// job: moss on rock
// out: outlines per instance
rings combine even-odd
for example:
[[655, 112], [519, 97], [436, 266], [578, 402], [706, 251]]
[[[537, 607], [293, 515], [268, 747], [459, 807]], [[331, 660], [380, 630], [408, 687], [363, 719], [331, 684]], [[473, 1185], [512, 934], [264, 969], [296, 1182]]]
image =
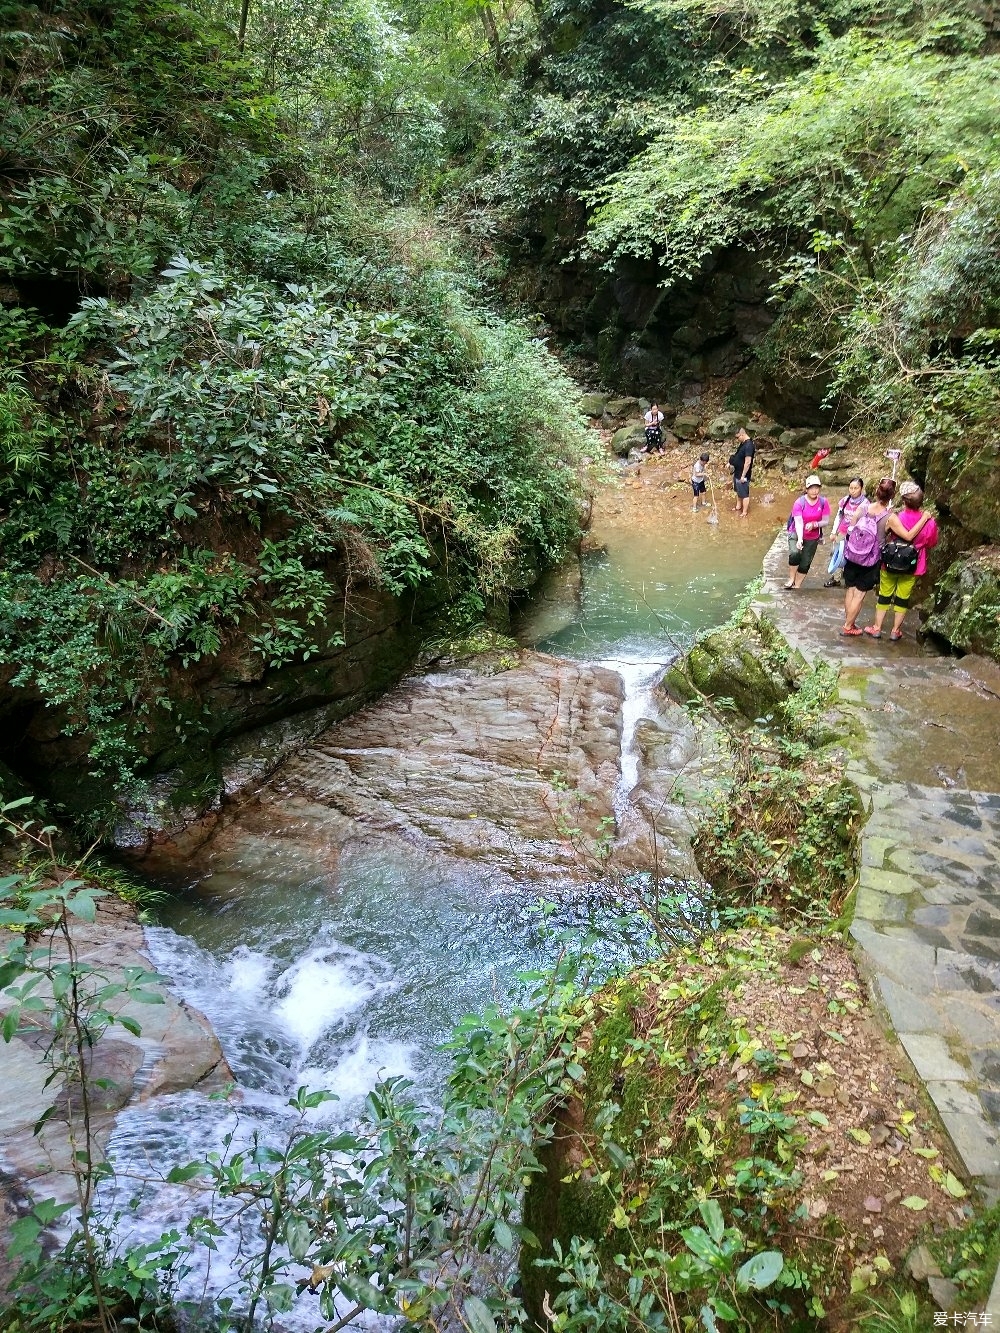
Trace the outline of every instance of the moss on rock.
[[1000, 546], [987, 546], [963, 555], [951, 565], [935, 590], [934, 608], [926, 623], [927, 628], [964, 652], [978, 653], [1000, 660]]
[[749, 721], [774, 714], [793, 693], [808, 668], [800, 653], [790, 647], [770, 621], [748, 610], [739, 615], [726, 625], [699, 638], [685, 657], [672, 665], [664, 678], [664, 686], [670, 694], [682, 703], [705, 696], [717, 703], [729, 700], [737, 713]]

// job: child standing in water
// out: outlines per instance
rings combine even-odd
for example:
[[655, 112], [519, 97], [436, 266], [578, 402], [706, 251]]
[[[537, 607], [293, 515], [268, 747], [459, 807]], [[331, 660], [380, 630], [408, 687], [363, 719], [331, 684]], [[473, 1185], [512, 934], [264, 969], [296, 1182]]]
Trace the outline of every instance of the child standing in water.
[[692, 512], [696, 512], [703, 505], [710, 505], [709, 499], [705, 498], [707, 489], [707, 479], [706, 466], [710, 460], [710, 456], [707, 452], [702, 454], [693, 462], [691, 477], [693, 496]]
[[850, 481], [848, 493], [838, 504], [833, 526], [835, 543], [828, 568], [829, 576], [823, 586], [827, 588], [843, 586], [838, 576], [845, 564], [845, 545], [851, 521], [865, 500], [863, 478], [855, 477]]

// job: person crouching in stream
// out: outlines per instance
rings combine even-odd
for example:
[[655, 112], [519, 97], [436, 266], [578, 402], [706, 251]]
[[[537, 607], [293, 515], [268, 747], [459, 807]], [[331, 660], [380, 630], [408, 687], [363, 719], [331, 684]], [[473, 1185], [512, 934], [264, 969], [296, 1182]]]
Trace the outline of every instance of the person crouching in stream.
[[829, 520], [831, 512], [829, 502], [821, 494], [822, 481], [817, 475], [810, 475], [806, 481], [804, 494], [795, 501], [787, 524], [789, 555], [789, 581], [783, 586], [789, 590], [800, 588], [811, 566], [823, 534], [823, 526]]

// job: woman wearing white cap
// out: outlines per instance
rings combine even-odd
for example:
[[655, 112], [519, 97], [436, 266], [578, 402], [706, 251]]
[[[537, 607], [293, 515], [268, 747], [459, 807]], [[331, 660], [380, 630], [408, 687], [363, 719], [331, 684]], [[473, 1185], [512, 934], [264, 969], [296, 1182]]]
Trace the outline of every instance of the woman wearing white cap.
[[815, 473], [806, 479], [805, 493], [794, 502], [787, 526], [789, 555], [789, 581], [783, 586], [790, 590], [800, 588], [811, 566], [819, 543], [823, 535], [823, 525], [830, 517], [831, 512], [829, 502], [821, 494], [822, 480]]

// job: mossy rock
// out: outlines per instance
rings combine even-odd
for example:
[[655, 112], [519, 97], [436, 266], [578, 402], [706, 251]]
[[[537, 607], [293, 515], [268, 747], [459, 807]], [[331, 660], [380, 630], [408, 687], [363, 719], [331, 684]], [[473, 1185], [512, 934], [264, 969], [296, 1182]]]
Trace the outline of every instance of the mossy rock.
[[683, 703], [702, 695], [716, 701], [730, 700], [738, 713], [748, 721], [774, 714], [793, 692], [798, 681], [809, 668], [799, 652], [791, 650], [771, 622], [749, 612], [740, 619], [699, 638], [686, 655], [668, 670], [663, 683], [670, 695]]
[[604, 395], [596, 393], [589, 393], [581, 396], [580, 403], [580, 408], [583, 414], [591, 418], [602, 418], [607, 408], [607, 403]]
[[695, 436], [700, 425], [701, 419], [698, 415], [691, 413], [678, 414], [673, 423], [673, 432], [681, 439], [689, 439]]
[[733, 436], [736, 430], [741, 427], [747, 427], [748, 419], [744, 413], [732, 411], [722, 413], [711, 421], [707, 429], [707, 435], [712, 439], [721, 441]]
[[750, 436], [778, 439], [785, 429], [785, 427], [769, 417], [764, 416], [755, 421], [748, 421], [745, 427]]
[[617, 419], [624, 419], [638, 413], [640, 409], [640, 400], [636, 397], [625, 397], [617, 399], [609, 400], [606, 405], [609, 415]]
[[802, 449], [812, 445], [816, 437], [816, 431], [807, 427], [802, 427], [784, 430], [779, 438], [779, 442], [784, 449]]
[[1000, 660], [1000, 546], [987, 546], [963, 555], [950, 566], [935, 590], [934, 608], [927, 620], [926, 627], [962, 651], [980, 654]]
[[1000, 445], [991, 440], [980, 444], [941, 442], [930, 450], [927, 460], [926, 490], [929, 499], [946, 503], [949, 516], [963, 527], [968, 535], [965, 544], [970, 545], [977, 541], [1000, 542]]
[[645, 446], [645, 434], [644, 427], [639, 425], [624, 426], [616, 431], [611, 438], [610, 444], [613, 451], [620, 457], [626, 457], [633, 448]]

